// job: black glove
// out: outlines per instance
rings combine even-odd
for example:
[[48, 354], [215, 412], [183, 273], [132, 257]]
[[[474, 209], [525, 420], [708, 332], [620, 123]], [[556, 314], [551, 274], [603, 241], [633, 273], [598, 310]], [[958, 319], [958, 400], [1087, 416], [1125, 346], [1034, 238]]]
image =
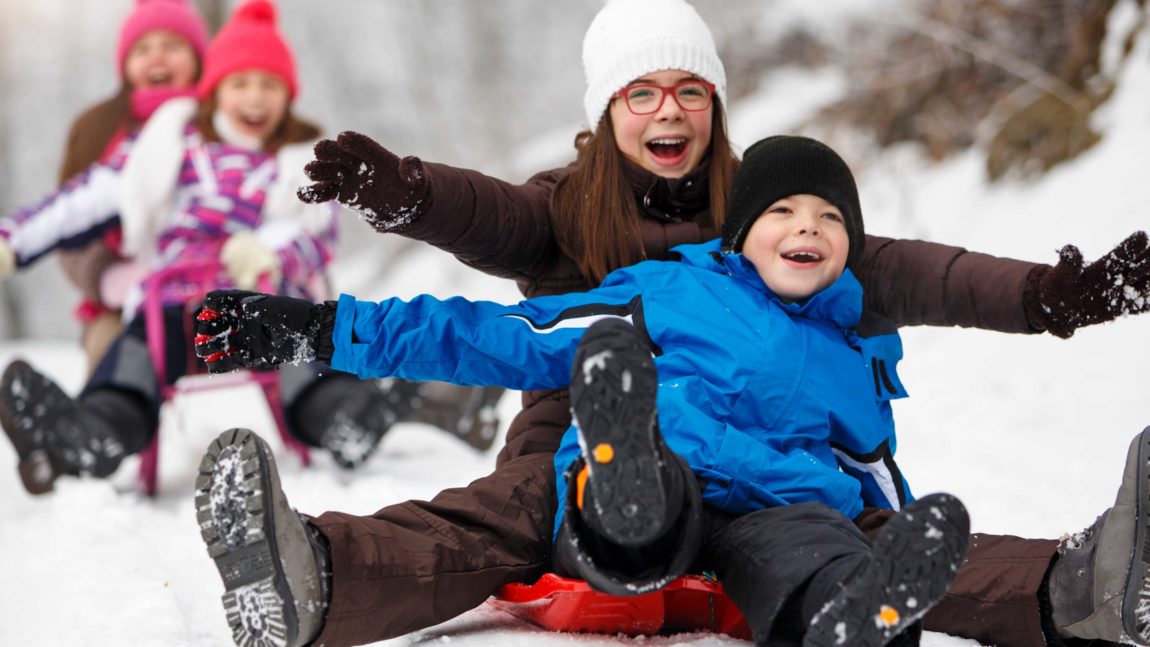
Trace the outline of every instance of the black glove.
[[[265, 368], [284, 363], [296, 363], [318, 359], [329, 360], [333, 349], [331, 338], [335, 315], [335, 304], [316, 304], [300, 299], [240, 290], [217, 290], [209, 293], [195, 319], [195, 352], [206, 364], [210, 373], [221, 373], [243, 368]], [[326, 330], [326, 339], [321, 340], [321, 330]]]
[[431, 186], [420, 158], [409, 156], [401, 159], [367, 136], [346, 130], [335, 140], [321, 140], [314, 147], [315, 160], [305, 165], [304, 172], [315, 184], [298, 189], [299, 200], [309, 203], [320, 203], [334, 199], [355, 212], [376, 230], [384, 233], [400, 231], [423, 215], [430, 206], [432, 197]]
[[1036, 328], [1046, 330], [1061, 338], [1070, 338], [1079, 327], [1110, 321], [1120, 316], [1150, 311], [1150, 242], [1145, 231], [1137, 231], [1103, 257], [1084, 267], [1082, 255], [1077, 247], [1069, 244], [1060, 250], [1060, 259], [1056, 266], [1043, 266], [1033, 269], [1028, 277], [1023, 299], [1028, 321]]

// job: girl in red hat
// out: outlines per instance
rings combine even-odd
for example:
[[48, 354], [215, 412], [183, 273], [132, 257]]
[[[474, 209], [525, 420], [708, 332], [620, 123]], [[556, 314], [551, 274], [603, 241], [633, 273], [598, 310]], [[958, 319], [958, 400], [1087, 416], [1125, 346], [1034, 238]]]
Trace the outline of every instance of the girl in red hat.
[[[275, 7], [265, 0], [252, 0], [241, 6], [207, 49], [195, 96], [169, 98], [154, 112], [131, 143], [70, 179], [63, 188], [34, 206], [0, 218], [0, 255], [18, 270], [71, 239], [118, 225], [122, 230], [122, 253], [142, 269], [124, 303], [127, 325], [100, 358], [80, 395], [74, 399], [27, 363], [15, 360], [0, 378], [0, 423], [18, 452], [22, 482], [30, 493], [46, 493], [60, 474], [108, 477], [124, 458], [147, 447], [158, 427], [161, 384], [170, 384], [190, 371], [189, 315], [203, 293], [221, 287], [254, 287], [261, 277], [268, 277], [277, 293], [319, 299], [327, 297], [324, 277], [336, 239], [335, 206], [303, 204], [294, 197], [319, 129], [291, 113], [298, 85], [292, 51], [277, 29]], [[382, 383], [324, 374], [302, 354], [295, 366], [280, 375], [287, 428], [301, 441], [330, 450], [335, 460], [344, 467], [358, 466], [376, 447], [380, 438], [398, 416]], [[221, 268], [213, 275], [165, 284], [159, 293], [164, 305], [166, 375], [158, 375], [147, 352], [144, 316], [138, 309], [147, 277], [166, 268], [202, 262], [218, 258]]]

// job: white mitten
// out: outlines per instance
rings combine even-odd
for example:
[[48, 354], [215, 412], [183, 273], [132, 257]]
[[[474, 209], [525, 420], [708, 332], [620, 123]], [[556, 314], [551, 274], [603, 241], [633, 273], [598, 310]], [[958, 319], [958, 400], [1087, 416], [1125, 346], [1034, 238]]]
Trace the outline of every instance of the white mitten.
[[4, 238], [0, 238], [0, 281], [5, 279], [15, 271], [16, 261], [15, 256], [10, 246]]
[[254, 232], [243, 231], [232, 235], [225, 243], [221, 251], [220, 258], [226, 270], [238, 288], [248, 290], [257, 290], [260, 275], [268, 274], [273, 284], [278, 283], [281, 275], [280, 263], [275, 253], [262, 244]]

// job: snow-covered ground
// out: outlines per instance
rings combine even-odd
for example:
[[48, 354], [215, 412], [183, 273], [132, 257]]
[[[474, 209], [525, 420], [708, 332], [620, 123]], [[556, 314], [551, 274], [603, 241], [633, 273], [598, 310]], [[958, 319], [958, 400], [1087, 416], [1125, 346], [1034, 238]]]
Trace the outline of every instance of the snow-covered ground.
[[[1150, 422], [1150, 314], [1080, 331], [1072, 340], [961, 330], [917, 329], [904, 331], [906, 358], [899, 369], [912, 397], [897, 404], [900, 462], [916, 492], [951, 491], [968, 503], [975, 531], [1049, 537], [1083, 528], [1113, 501], [1129, 439]], [[224, 427], [247, 426], [274, 437], [256, 391], [241, 388], [186, 396], [165, 412], [160, 496], [148, 500], [134, 487], [134, 462], [126, 463], [111, 481], [61, 479], [54, 494], [32, 499], [20, 486], [10, 445], [0, 444], [0, 645], [230, 645], [230, 637], [218, 599], [222, 587], [199, 539], [192, 502], [193, 475], [204, 447]], [[985, 184], [979, 157], [975, 153], [929, 168], [912, 151], [898, 150], [866, 164], [859, 178], [868, 232], [924, 238], [1034, 261], [1053, 262], [1062, 243], [1077, 243], [1091, 260], [1135, 230], [1150, 227], [1150, 152], [1150, 43], [1144, 34], [1125, 69], [1119, 90], [1098, 120], [1106, 138], [1091, 151], [1033, 183]], [[390, 502], [425, 497], [488, 472], [496, 450], [480, 454], [441, 432], [421, 425], [401, 424], [387, 438], [381, 451], [359, 472], [341, 472], [322, 454], [308, 470], [280, 451], [283, 484], [294, 506], [311, 514], [331, 509], [367, 514]], [[385, 643], [392, 646], [443, 643], [469, 647], [632, 644], [722, 646], [744, 643], [705, 634], [639, 639], [551, 634], [526, 627], [500, 611], [483, 607], [440, 626]], [[370, 281], [356, 274], [371, 264], [352, 257], [336, 267], [340, 285], [366, 296], [409, 295], [422, 291], [504, 300], [516, 299], [512, 285], [472, 273], [435, 250], [415, 248], [400, 269]], [[771, 107], [834, 95], [834, 79], [801, 89], [802, 77], [780, 73], [765, 94], [732, 109], [732, 134], [739, 145], [788, 128], [791, 115]], [[72, 342], [8, 342], [0, 345], [0, 365], [22, 355], [76, 393], [82, 384], [83, 360]], [[932, 647], [970, 646], [973, 641], [929, 633], [922, 644]], [[505, 425], [517, 408], [517, 398], [509, 394], [500, 405]]]

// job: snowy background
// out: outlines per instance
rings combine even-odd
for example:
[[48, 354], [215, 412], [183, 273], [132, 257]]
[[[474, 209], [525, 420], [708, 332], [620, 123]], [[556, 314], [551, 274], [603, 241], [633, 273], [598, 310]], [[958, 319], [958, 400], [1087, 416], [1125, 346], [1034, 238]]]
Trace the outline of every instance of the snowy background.
[[[899, 368], [912, 397], [896, 404], [900, 463], [916, 493], [949, 490], [967, 502], [975, 531], [1050, 538], [1086, 526], [1113, 501], [1129, 439], [1150, 422], [1150, 315], [1082, 330], [1071, 340], [965, 330], [905, 329], [906, 358]], [[242, 388], [186, 396], [165, 409], [159, 497], [148, 500], [134, 486], [135, 462], [126, 462], [111, 481], [61, 480], [52, 495], [33, 499], [20, 487], [11, 446], [0, 441], [0, 645], [231, 645], [219, 599], [223, 587], [199, 539], [192, 501], [192, 483], [202, 450], [222, 428], [245, 425], [275, 439], [256, 392]], [[912, 147], [853, 157], [849, 139], [840, 148], [859, 176], [863, 213], [871, 233], [928, 239], [1033, 261], [1054, 262], [1059, 246], [1075, 242], [1089, 260], [1100, 256], [1134, 230], [1150, 228], [1150, 34], [1144, 28], [1120, 68], [1113, 51], [1107, 72], [1119, 79], [1118, 89], [1094, 120], [1104, 140], [1085, 154], [1036, 180], [988, 184], [979, 150], [933, 165]], [[341, 472], [322, 454], [308, 470], [280, 451], [283, 485], [295, 507], [313, 514], [332, 509], [365, 514], [391, 502], [428, 496], [489, 472], [496, 450], [481, 454], [429, 426], [402, 423], [386, 438], [380, 452], [358, 472]], [[533, 122], [503, 154], [465, 150], [470, 142], [486, 142], [487, 134], [456, 124], [434, 122], [411, 125], [403, 139], [410, 151], [512, 178], [565, 161], [580, 118], [579, 38], [597, 3], [584, 1], [572, 9], [564, 35], [539, 29], [563, 51], [547, 64], [564, 66], [568, 94], [554, 100], [556, 120]], [[518, 298], [512, 285], [474, 273], [435, 250], [373, 235], [349, 217], [344, 236], [355, 240], [334, 271], [341, 288], [362, 297], [459, 294], [508, 302]], [[731, 138], [742, 147], [769, 133], [786, 132], [842, 92], [843, 80], [830, 71], [817, 75], [784, 69], [764, 71], [759, 90], [730, 106]], [[631, 644], [723, 646], [746, 643], [706, 634], [639, 639], [551, 634], [528, 628], [500, 611], [483, 607], [441, 626], [383, 643], [388, 645], [449, 644], [469, 647]], [[28, 201], [49, 189], [69, 113], [109, 89], [103, 66], [71, 61], [73, 83], [89, 85], [87, 97], [52, 121], [44, 116], [15, 128], [10, 119], [30, 119], [8, 107], [0, 115], [6, 133], [36, 131], [53, 143], [16, 160], [10, 147], [0, 154], [0, 184]], [[51, 306], [36, 334], [0, 341], [0, 366], [18, 356], [29, 359], [74, 394], [82, 385], [84, 362], [67, 326], [71, 298], [65, 290], [56, 298], [32, 299], [15, 292], [18, 310]], [[16, 35], [32, 62], [35, 36], [16, 28], [19, 20], [50, 26], [46, 6], [59, 12], [64, 0], [20, 3], [0, 0], [0, 64], [13, 65]], [[333, 102], [304, 90], [309, 113], [335, 131], [352, 126], [382, 138], [398, 129], [365, 118], [345, 123]], [[92, 20], [118, 20], [129, 2], [76, 2], [77, 12]], [[1111, 18], [1114, 34], [1126, 34], [1139, 16], [1133, 2], [1119, 2]], [[109, 36], [73, 27], [68, 37], [98, 52], [111, 51]], [[60, 77], [46, 43], [38, 64], [24, 73]], [[927, 647], [971, 646], [972, 641], [928, 633]], [[510, 393], [500, 404], [504, 427], [517, 409], [518, 398]], [[324, 70], [304, 65], [302, 82], [323, 86]], [[389, 60], [363, 61], [363, 78], [394, 64]], [[797, 3], [777, 3], [789, 19], [803, 19]], [[440, 146], [444, 130], [450, 130], [454, 152]], [[526, 3], [499, 3], [503, 11], [524, 10]], [[367, 11], [365, 2], [348, 2], [348, 11]], [[44, 31], [47, 44], [61, 33]], [[51, 282], [51, 266], [40, 281]]]

